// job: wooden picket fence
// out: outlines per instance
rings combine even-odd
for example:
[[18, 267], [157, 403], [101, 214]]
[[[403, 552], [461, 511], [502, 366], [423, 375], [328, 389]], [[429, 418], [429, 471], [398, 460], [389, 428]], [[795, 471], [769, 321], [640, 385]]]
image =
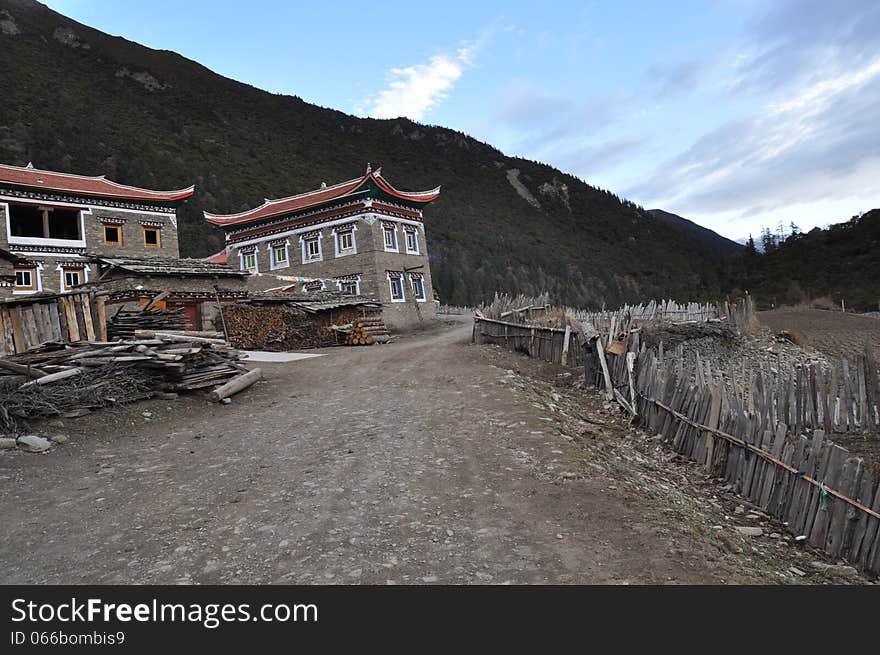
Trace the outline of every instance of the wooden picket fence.
[[476, 316], [471, 340], [475, 343], [496, 343], [508, 349], [522, 352], [536, 358], [549, 362], [577, 367], [585, 365], [585, 354], [582, 348], [578, 346], [578, 336], [572, 332], [571, 327], [561, 328], [527, 325]]
[[591, 323], [596, 329], [606, 334], [615, 333], [617, 327], [621, 326], [625, 323], [632, 325], [640, 325], [654, 321], [665, 321], [678, 323], [687, 322], [706, 322], [721, 317], [723, 310], [711, 303], [679, 303], [673, 300], [659, 301], [653, 301], [636, 305], [626, 305], [619, 309], [597, 311], [569, 310], [570, 314], [579, 321]]
[[42, 343], [50, 341], [65, 342], [107, 340], [104, 295], [92, 290], [73, 293], [15, 298], [0, 303], [0, 357], [23, 352]]
[[[871, 470], [863, 460], [827, 438], [831, 431], [873, 427], [877, 423], [876, 368], [868, 348], [855, 370], [841, 362], [840, 371], [824, 375], [820, 366], [799, 367], [791, 377], [782, 372], [774, 379], [759, 372], [745, 376], [712, 368], [708, 360], [686, 359], [680, 349], [668, 354], [646, 347], [630, 314], [607, 317], [608, 332], [589, 340], [566, 329], [512, 323], [476, 316], [472, 341], [494, 343], [549, 362], [586, 369], [587, 379], [632, 415], [634, 422], [661, 437], [668, 447], [706, 467], [707, 473], [724, 478], [734, 491], [783, 522], [797, 536], [871, 573], [880, 573], [880, 473]], [[747, 330], [753, 310], [750, 302], [729, 309], [728, 319]]]
[[[880, 573], [880, 480], [864, 461], [828, 439], [824, 429], [804, 423], [793, 429], [788, 423], [798, 417], [771, 412], [769, 405], [761, 402], [753, 408], [743, 407], [734, 393], [721, 384], [696, 383], [691, 371], [678, 371], [674, 362], [660, 360], [653, 350], [641, 352], [636, 359], [634, 389], [627, 401], [635, 421], [651, 432], [661, 435], [664, 443], [682, 455], [704, 465], [709, 474], [721, 476], [737, 493], [788, 525], [790, 531], [837, 558], [841, 557], [869, 572]], [[629, 387], [630, 382], [616, 378], [611, 381], [614, 389]]]

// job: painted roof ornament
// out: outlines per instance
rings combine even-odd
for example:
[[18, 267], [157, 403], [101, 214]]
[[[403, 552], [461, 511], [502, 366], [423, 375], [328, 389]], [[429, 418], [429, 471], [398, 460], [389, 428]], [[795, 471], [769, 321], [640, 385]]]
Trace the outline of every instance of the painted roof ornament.
[[366, 170], [366, 174], [370, 174], [372, 171], [371, 163], [368, 162], [367, 165]]

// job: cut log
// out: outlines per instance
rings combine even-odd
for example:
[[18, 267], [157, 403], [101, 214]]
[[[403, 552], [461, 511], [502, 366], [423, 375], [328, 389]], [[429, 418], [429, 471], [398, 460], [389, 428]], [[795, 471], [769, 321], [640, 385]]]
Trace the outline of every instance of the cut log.
[[46, 374], [39, 370], [31, 367], [14, 363], [5, 359], [0, 359], [0, 368], [22, 375], [32, 378], [43, 378]]
[[40, 385], [49, 384], [53, 382], [78, 375], [82, 373], [84, 369], [78, 367], [63, 371], [46, 375], [44, 376], [23, 384], [21, 388], [24, 388], [33, 385]]
[[259, 367], [255, 369], [231, 379], [226, 383], [214, 389], [209, 395], [210, 400], [217, 402], [223, 399], [231, 396], [251, 386], [262, 377], [262, 371]]

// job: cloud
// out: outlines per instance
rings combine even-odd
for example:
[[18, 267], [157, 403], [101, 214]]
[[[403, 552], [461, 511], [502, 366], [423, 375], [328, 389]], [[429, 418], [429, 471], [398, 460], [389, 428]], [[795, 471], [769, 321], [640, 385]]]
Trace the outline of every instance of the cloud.
[[646, 71], [646, 78], [656, 99], [666, 99], [679, 94], [692, 91], [697, 88], [704, 76], [708, 67], [706, 62], [690, 60], [673, 64], [654, 64]]
[[358, 111], [374, 118], [387, 119], [405, 116], [413, 120], [421, 120], [427, 112], [446, 98], [456, 82], [473, 62], [477, 47], [471, 45], [460, 48], [455, 55], [436, 55], [425, 64], [419, 64], [403, 68], [392, 68], [389, 72], [390, 81], [387, 87], [361, 104]]
[[805, 202], [822, 202], [837, 198], [877, 198], [880, 193], [880, 123], [876, 119], [876, 107], [880, 105], [880, 60], [880, 55], [848, 73], [818, 79], [751, 116], [726, 123], [702, 137], [687, 150], [665, 162], [648, 182], [627, 191], [636, 199], [678, 208], [691, 213], [721, 213], [736, 209], [742, 217], [774, 211]]

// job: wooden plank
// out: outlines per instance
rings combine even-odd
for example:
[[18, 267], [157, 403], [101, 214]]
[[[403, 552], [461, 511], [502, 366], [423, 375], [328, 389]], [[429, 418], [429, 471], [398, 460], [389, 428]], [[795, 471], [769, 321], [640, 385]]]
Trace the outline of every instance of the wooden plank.
[[101, 341], [107, 341], [107, 326], [105, 306], [105, 300], [103, 296], [97, 296], [96, 301], [96, 309], [98, 325], [98, 335]]
[[[767, 509], [772, 495], [776, 487], [782, 483], [783, 477], [789, 474], [776, 465], [768, 466], [765, 474], [765, 478], [760, 497], [757, 502], [762, 507]], [[786, 435], [786, 425], [779, 423], [774, 435], [772, 445], [770, 450], [771, 454], [777, 458], [781, 457]]]
[[[816, 491], [816, 487], [805, 481], [799, 480], [791, 508], [785, 517], [793, 531], [798, 535], [803, 534], [809, 511], [812, 494]], [[816, 430], [813, 434], [807, 456], [800, 468], [806, 476], [814, 477], [823, 451], [823, 444], [825, 436], [824, 431]]]
[[[836, 559], [846, 550], [851, 540], [851, 532], [850, 528], [856, 509], [839, 498], [831, 497], [828, 505], [829, 515], [829, 523], [824, 548], [829, 553]], [[856, 495], [863, 462], [862, 458], [850, 457], [845, 461], [840, 479], [835, 488], [846, 497], [851, 498]]]
[[12, 352], [8, 347], [8, 338], [11, 333], [11, 325], [7, 321], [7, 312], [4, 308], [0, 307], [0, 356], [4, 356], [8, 354], [12, 354]]
[[561, 356], [561, 366], [567, 366], [568, 362], [568, 356], [570, 340], [571, 332], [571, 326], [567, 324], [565, 328], [562, 351]]
[[[861, 554], [862, 543], [866, 534], [870, 516], [864, 512], [856, 510], [852, 518], [852, 536], [849, 544], [849, 548], [844, 551], [844, 555], [850, 562], [858, 562]], [[871, 507], [874, 489], [874, 476], [870, 467], [863, 466], [862, 474], [855, 500], [866, 507]]]
[[26, 350], [26, 346], [22, 313], [20, 305], [10, 309], [10, 316], [12, 324], [14, 344], [15, 352], [19, 353]]
[[[713, 386], [711, 394], [711, 401], [709, 417], [707, 427], [717, 429], [719, 423], [721, 406], [721, 399], [722, 395], [720, 386], [717, 384]], [[712, 475], [713, 471], [713, 462], [715, 447], [715, 439], [711, 432], [706, 432], [706, 457], [704, 465], [707, 474]]]
[[[880, 520], [873, 517], [869, 517], [867, 523], [865, 534], [860, 545], [858, 563], [860, 568], [872, 570], [877, 573], [877, 569], [870, 569], [873, 556], [878, 549], [880, 542]], [[880, 512], [880, 484], [877, 484], [874, 494], [874, 500], [870, 508], [877, 512]]]
[[75, 342], [80, 340], [80, 333], [75, 310], [70, 299], [66, 298], [62, 299], [66, 319], [68, 327], [68, 337], [71, 342]]
[[79, 301], [81, 302], [84, 322], [85, 332], [87, 340], [92, 341], [96, 339], [96, 335], [92, 318], [91, 305], [87, 294], [79, 294]]
[[33, 306], [24, 306], [22, 309], [22, 318], [25, 331], [25, 338], [28, 348], [38, 345], [40, 343], [38, 334], [36, 328], [36, 322], [34, 316]]
[[77, 321], [79, 340], [86, 340], [87, 338], [84, 320], [84, 314], [81, 300], [78, 296], [71, 297], [71, 306]]
[[605, 395], [607, 400], [609, 401], [613, 400], [613, 384], [612, 384], [607, 362], [605, 356], [604, 348], [602, 344], [602, 338], [596, 340], [596, 344], [597, 352], [602, 370], [605, 384]]
[[51, 325], [53, 337], [53, 340], [60, 340], [65, 341], [66, 337], [62, 331], [59, 316], [59, 310], [57, 302], [53, 302], [48, 305], [49, 317]]
[[[819, 493], [817, 509], [808, 537], [809, 543], [818, 547], [824, 547], [831, 516], [831, 498]], [[829, 487], [835, 488], [842, 476], [844, 463], [849, 452], [834, 443], [830, 449], [828, 464], [824, 467], [823, 474], [818, 480]]]

